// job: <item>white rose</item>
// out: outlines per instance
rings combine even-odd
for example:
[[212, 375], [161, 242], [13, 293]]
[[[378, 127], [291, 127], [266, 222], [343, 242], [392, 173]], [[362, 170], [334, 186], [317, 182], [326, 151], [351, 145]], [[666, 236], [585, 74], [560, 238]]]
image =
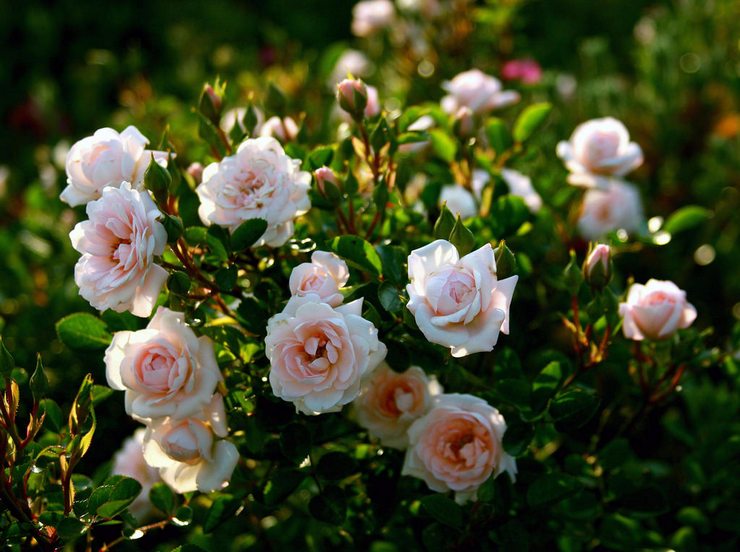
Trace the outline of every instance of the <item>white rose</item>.
[[535, 190], [532, 185], [531, 179], [527, 176], [517, 171], [509, 169], [501, 169], [501, 175], [509, 188], [511, 194], [522, 198], [529, 209], [533, 213], [537, 213], [540, 209], [542, 205], [542, 200], [540, 196]]
[[643, 214], [642, 205], [639, 193], [633, 185], [613, 179], [606, 189], [593, 188], [586, 191], [578, 223], [578, 227], [581, 234], [585, 239], [595, 241], [614, 230], [623, 229], [631, 233], [639, 231], [643, 222]]
[[346, 263], [332, 252], [316, 251], [312, 254], [310, 263], [302, 263], [294, 268], [289, 279], [289, 287], [292, 295], [302, 296], [311, 293], [318, 294], [323, 301], [334, 307], [339, 306], [343, 300], [343, 296], [339, 291], [347, 282], [349, 278], [349, 272]]
[[640, 146], [630, 140], [628, 131], [619, 120], [609, 117], [587, 121], [577, 126], [569, 141], [561, 141], [557, 146], [557, 154], [565, 163], [569, 171], [568, 182], [574, 185], [604, 188], [609, 187], [610, 177], [622, 177], [643, 163], [643, 155]]
[[150, 142], [134, 126], [128, 126], [121, 134], [110, 128], [103, 128], [96, 131], [93, 136], [86, 137], [74, 144], [67, 154], [66, 161], [67, 186], [61, 194], [60, 199], [72, 206], [82, 205], [100, 197], [104, 188], [108, 186], [119, 187], [124, 181], [132, 184], [134, 188], [140, 188], [143, 182], [143, 177], [153, 154], [156, 161], [166, 166], [167, 152], [145, 150], [146, 145]]
[[620, 314], [623, 318], [623, 331], [626, 338], [638, 341], [645, 339], [658, 340], [670, 337], [679, 329], [686, 329], [693, 323], [697, 316], [697, 312], [694, 306], [686, 301], [686, 292], [676, 286], [673, 282], [650, 279], [645, 285], [639, 284], [633, 284], [629, 290], [626, 302], [620, 303], [619, 310]]
[[472, 193], [460, 185], [455, 184], [442, 187], [439, 199], [439, 203], [440, 209], [445, 203], [447, 207], [457, 218], [458, 214], [462, 219], [472, 218], [478, 214], [478, 207], [475, 198]]
[[498, 280], [493, 250], [489, 243], [461, 258], [455, 246], [444, 240], [437, 240], [419, 249], [412, 251], [408, 259], [408, 273], [410, 282], [407, 286], [409, 301], [407, 305], [421, 331], [429, 341], [451, 348], [452, 357], [461, 357], [477, 352], [491, 351], [497, 342], [500, 331], [509, 334], [509, 307], [518, 276]]
[[226, 227], [233, 232], [243, 221], [260, 217], [268, 222], [268, 228], [256, 245], [266, 245], [277, 247], [285, 243], [293, 233], [295, 218], [307, 212], [311, 205], [307, 194], [311, 180], [310, 173], [300, 170], [300, 162], [287, 156], [279, 142], [271, 136], [245, 140], [239, 147], [235, 155], [226, 157], [218, 163], [213, 163], [204, 169], [202, 183], [196, 188], [201, 204], [198, 211], [201, 219], [205, 225], [215, 224]]
[[368, 37], [387, 27], [392, 23], [395, 13], [394, 4], [389, 0], [366, 0], [356, 3], [353, 9], [352, 33], [359, 37]]
[[282, 312], [269, 319], [265, 341], [266, 353], [271, 365], [269, 379], [274, 394], [286, 401], [293, 402], [297, 410], [306, 414], [318, 414], [337, 411], [355, 399], [359, 393], [362, 381], [372, 372], [385, 357], [387, 347], [378, 340], [377, 331], [373, 324], [361, 317], [362, 299], [334, 308], [323, 302], [317, 294], [309, 294], [305, 296], [293, 296]]
[[105, 354], [106, 374], [109, 386], [116, 390], [124, 390], [126, 412], [137, 420], [145, 422], [153, 418], [168, 416], [178, 419], [193, 415], [201, 411], [209, 403], [221, 377], [217, 364], [212, 341], [206, 336], [197, 337], [185, 323], [182, 314], [160, 307], [145, 330], [116, 332]]
[[239, 453], [234, 444], [224, 439], [217, 440], [213, 437], [227, 437], [226, 419], [221, 395], [215, 394], [213, 399], [200, 415], [179, 420], [168, 418], [157, 419], [147, 428], [144, 440], [144, 458], [150, 466], [157, 468], [163, 480], [178, 493], [195, 491], [210, 492], [225, 488], [228, 484], [239, 458]]
[[455, 491], [457, 501], [461, 503], [475, 498], [479, 487], [490, 477], [506, 472], [513, 481], [517, 472], [515, 459], [504, 451], [502, 441], [506, 428], [505, 420], [498, 410], [479, 398], [465, 394], [444, 394], [439, 396], [431, 410], [424, 416], [413, 423], [408, 431], [409, 443], [401, 474], [423, 479], [430, 489], [437, 492]]
[[75, 250], [82, 254], [75, 267], [75, 281], [79, 288], [80, 295], [94, 307], [102, 311], [109, 308], [118, 312], [129, 311], [137, 316], [146, 317], [150, 315], [168, 275], [167, 271], [153, 262], [154, 256], [162, 255], [167, 239], [165, 228], [158, 220], [161, 214], [147, 192], [132, 189], [128, 182], [122, 182], [119, 187], [105, 187], [99, 199], [89, 202], [86, 209], [89, 220], [78, 223], [70, 233], [70, 239]]
[[452, 114], [457, 112], [462, 107], [468, 107], [476, 114], [483, 114], [495, 109], [507, 106], [519, 101], [519, 94], [514, 91], [504, 91], [499, 80], [476, 69], [472, 69], [457, 75], [450, 81], [443, 82], [443, 88], [449, 93], [441, 100], [441, 106], [446, 113]]
[[148, 465], [143, 457], [143, 449], [144, 437], [146, 432], [145, 428], [138, 428], [133, 435], [125, 440], [121, 449], [114, 454], [111, 475], [122, 475], [136, 479], [142, 485], [142, 491], [134, 501], [127, 508], [139, 522], [143, 521], [150, 517], [155, 509], [149, 499], [149, 494], [154, 484], [162, 480], [158, 470]]
[[361, 394], [353, 403], [353, 410], [359, 425], [367, 429], [372, 437], [379, 439], [382, 445], [403, 450], [408, 446], [407, 430], [414, 421], [426, 413], [432, 405], [432, 398], [442, 392], [441, 387], [434, 378], [428, 378], [423, 370], [417, 366], [412, 366], [402, 373], [395, 372], [386, 363], [382, 363], [369, 380], [363, 384]]

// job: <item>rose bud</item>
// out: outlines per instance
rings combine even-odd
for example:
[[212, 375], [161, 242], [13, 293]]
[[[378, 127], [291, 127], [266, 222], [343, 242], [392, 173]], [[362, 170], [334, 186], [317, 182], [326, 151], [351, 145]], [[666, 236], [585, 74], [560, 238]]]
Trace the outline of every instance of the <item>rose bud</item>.
[[201, 95], [199, 106], [199, 112], [216, 125], [220, 119], [223, 106], [223, 101], [221, 96], [214, 88], [211, 84], [206, 84]]
[[597, 244], [589, 253], [583, 266], [583, 271], [585, 279], [593, 288], [600, 289], [604, 288], [609, 283], [612, 274], [611, 265], [611, 251], [609, 246], [604, 244]]
[[357, 79], [348, 78], [340, 82], [337, 86], [337, 100], [341, 108], [352, 116], [356, 121], [360, 121], [363, 117], [368, 100], [368, 92], [365, 83]]
[[324, 166], [314, 171], [314, 175], [316, 180], [319, 191], [323, 193], [325, 188], [325, 182], [329, 182], [339, 187], [339, 183], [337, 178], [333, 171], [328, 167]]

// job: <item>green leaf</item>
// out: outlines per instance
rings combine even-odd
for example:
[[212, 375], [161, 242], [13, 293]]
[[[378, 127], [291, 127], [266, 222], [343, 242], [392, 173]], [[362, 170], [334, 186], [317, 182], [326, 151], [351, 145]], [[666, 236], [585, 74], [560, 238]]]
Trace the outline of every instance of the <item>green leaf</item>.
[[57, 335], [64, 344], [71, 349], [76, 350], [98, 350], [106, 348], [111, 342], [112, 336], [107, 330], [106, 325], [102, 320], [88, 313], [76, 313], [67, 316], [58, 321], [56, 325]]
[[273, 506], [281, 503], [302, 483], [305, 478], [304, 474], [294, 469], [284, 468], [277, 469], [267, 482], [263, 490], [264, 503], [269, 506]]
[[580, 486], [575, 478], [569, 475], [561, 473], [550, 473], [542, 476], [531, 483], [527, 492], [527, 501], [531, 508], [537, 508], [553, 504], [568, 497], [578, 490]]
[[229, 265], [229, 266], [221, 268], [215, 272], [214, 277], [215, 282], [219, 289], [227, 291], [231, 290], [236, 286], [238, 274], [238, 269], [236, 265]]
[[440, 214], [435, 223], [433, 231], [434, 238], [448, 240], [455, 225], [455, 217], [447, 207], [445, 202], [440, 211]]
[[598, 409], [600, 402], [599, 398], [594, 391], [577, 387], [568, 390], [555, 397], [551, 403], [549, 411], [554, 420], [566, 426], [575, 427], [580, 427], [588, 422]]
[[293, 423], [285, 427], [281, 433], [280, 438], [280, 446], [282, 451], [285, 456], [296, 464], [300, 464], [309, 454], [311, 447], [311, 437], [307, 427], [301, 424]]
[[383, 282], [378, 289], [378, 299], [385, 310], [392, 313], [400, 311], [403, 307], [400, 292], [394, 285], [389, 282]]
[[171, 293], [178, 296], [184, 296], [188, 294], [192, 283], [191, 277], [183, 271], [175, 271], [168, 276], [166, 284], [169, 291]]
[[450, 164], [455, 159], [457, 152], [457, 144], [453, 138], [449, 136], [446, 132], [440, 129], [434, 129], [429, 131], [429, 135], [433, 150], [441, 159]]
[[321, 167], [329, 166], [332, 160], [334, 154], [334, 150], [332, 146], [318, 146], [308, 156], [309, 167], [311, 170], [315, 170]]
[[534, 436], [534, 425], [526, 423], [512, 423], [507, 428], [503, 438], [503, 445], [505, 450], [510, 454], [516, 457], [522, 455], [527, 451]]
[[537, 103], [529, 106], [520, 114], [515, 123], [513, 133], [514, 139], [518, 142], [524, 142], [544, 123], [552, 109], [552, 105], [548, 103]]
[[421, 500], [421, 505], [424, 511], [436, 520], [443, 524], [457, 529], [461, 529], [463, 524], [463, 509], [454, 501], [442, 494], [436, 494], [423, 497]]
[[79, 520], [75, 517], [64, 517], [55, 527], [57, 535], [67, 544], [71, 543], [85, 532], [86, 526]]
[[147, 189], [152, 192], [156, 200], [161, 204], [165, 203], [167, 199], [168, 191], [170, 185], [172, 181], [172, 177], [167, 169], [158, 164], [155, 160], [153, 152], [144, 175], [144, 184]]
[[228, 257], [229, 243], [230, 239], [227, 231], [219, 226], [213, 225], [208, 228], [206, 234], [206, 243], [210, 251], [210, 255], [217, 263], [227, 261]]
[[327, 486], [320, 495], [314, 496], [309, 503], [309, 511], [318, 520], [334, 525], [341, 525], [344, 521], [346, 517], [346, 507], [347, 509], [346, 499], [341, 489], [335, 486]]
[[206, 515], [202, 530], [206, 533], [210, 533], [226, 521], [233, 518], [235, 513], [239, 508], [241, 504], [240, 500], [230, 495], [224, 495], [216, 498], [211, 505]]
[[513, 143], [510, 133], [505, 123], [501, 119], [495, 118], [490, 118], [485, 125], [485, 133], [489, 143], [498, 156], [500, 155], [511, 147]]
[[183, 221], [180, 217], [164, 214], [161, 222], [162, 222], [167, 234], [167, 242], [171, 244], [177, 241], [182, 236], [184, 229]]
[[154, 506], [163, 513], [170, 516], [174, 511], [177, 504], [177, 500], [173, 491], [166, 483], [160, 481], [153, 485], [149, 493], [149, 499]]
[[669, 216], [662, 229], [670, 234], [675, 234], [690, 229], [703, 223], [713, 216], [713, 212], [701, 206], [691, 205], [680, 208]]
[[462, 257], [472, 251], [475, 243], [475, 239], [473, 233], [464, 225], [460, 216], [458, 215], [457, 219], [450, 234], [449, 241], [456, 247], [460, 257]]
[[114, 390], [107, 386], [101, 385], [93, 385], [91, 391], [92, 401], [92, 405], [96, 406], [114, 394]]
[[334, 238], [330, 243], [330, 249], [335, 253], [346, 260], [350, 264], [375, 275], [380, 275], [382, 271], [382, 263], [380, 257], [371, 244], [359, 237], [346, 235]]
[[51, 399], [44, 399], [40, 401], [40, 412], [45, 414], [45, 421], [49, 424], [52, 431], [57, 432], [62, 429], [63, 419], [63, 414], [61, 409], [55, 401]]
[[253, 246], [265, 233], [268, 225], [266, 220], [259, 218], [254, 218], [246, 221], [236, 228], [232, 234], [231, 239], [231, 246], [233, 251], [241, 251]]
[[398, 246], [382, 245], [377, 250], [382, 262], [382, 271], [384, 279], [400, 287], [405, 287], [408, 280], [407, 271], [405, 266], [408, 258], [408, 252], [403, 248]]
[[141, 484], [136, 480], [132, 478], [120, 475], [115, 475], [110, 477], [99, 487], [93, 491], [88, 501], [88, 512], [93, 512], [102, 517], [107, 518], [111, 518], [125, 510], [127, 506], [131, 504], [141, 492], [142, 488]]
[[563, 379], [563, 371], [559, 362], [553, 361], [545, 366], [535, 379], [532, 386], [533, 392], [533, 408], [537, 411], [542, 410], [545, 406], [547, 402], [558, 390]]
[[356, 472], [357, 468], [356, 464], [353, 458], [346, 454], [341, 452], [330, 452], [320, 457], [317, 467], [317, 474], [323, 479], [331, 481], [337, 481], [345, 478]]

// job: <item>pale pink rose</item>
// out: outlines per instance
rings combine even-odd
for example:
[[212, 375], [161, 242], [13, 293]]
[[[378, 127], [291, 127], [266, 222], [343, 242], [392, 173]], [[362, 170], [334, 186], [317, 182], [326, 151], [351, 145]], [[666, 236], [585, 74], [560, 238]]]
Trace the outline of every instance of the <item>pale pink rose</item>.
[[222, 379], [217, 364], [212, 341], [208, 336], [197, 337], [191, 328], [185, 324], [183, 314], [160, 306], [145, 330], [116, 332], [105, 354], [106, 374], [109, 386], [114, 389], [125, 391], [125, 402], [126, 412], [137, 420], [145, 422], [151, 419], [169, 416], [179, 419], [198, 413], [209, 403], [218, 383]]
[[61, 194], [60, 199], [72, 206], [85, 204], [100, 197], [104, 188], [108, 186], [119, 187], [123, 181], [131, 183], [134, 188], [140, 189], [143, 182], [143, 177], [153, 154], [156, 161], [166, 166], [167, 152], [146, 150], [146, 145], [150, 142], [134, 126], [128, 126], [121, 134], [110, 128], [99, 129], [94, 134], [75, 143], [69, 151], [66, 158], [67, 186]]
[[477, 69], [473, 69], [456, 75], [451, 81], [446, 81], [442, 86], [449, 94], [442, 99], [441, 104], [444, 111], [450, 114], [455, 113], [463, 106], [470, 108], [476, 114], [483, 114], [495, 109], [507, 106], [519, 101], [519, 94], [514, 91], [504, 91], [499, 80]]
[[439, 202], [440, 209], [445, 204], [455, 217], [459, 216], [463, 219], [471, 218], [478, 214], [478, 207], [475, 198], [472, 193], [460, 185], [452, 184], [443, 187], [440, 193]]
[[477, 490], [490, 476], [496, 477], [506, 471], [513, 482], [517, 472], [515, 459], [503, 450], [502, 440], [506, 429], [505, 420], [498, 410], [479, 398], [465, 394], [442, 394], [427, 415], [415, 421], [408, 430], [409, 444], [406, 454], [402, 474], [423, 479], [430, 489], [437, 492], [455, 491], [457, 501], [461, 503], [476, 498]]
[[541, 80], [542, 74], [542, 70], [539, 64], [535, 61], [531, 59], [519, 59], [515, 60], [511, 60], [505, 63], [502, 68], [501, 73], [502, 78], [509, 80], [519, 80], [526, 84], [536, 84]]
[[609, 186], [605, 189], [596, 188], [588, 190], [584, 196], [583, 203], [578, 223], [578, 227], [581, 234], [587, 240], [597, 240], [612, 231], [623, 229], [630, 233], [639, 232], [644, 220], [642, 205], [639, 193], [633, 185], [620, 181], [612, 180]]
[[353, 410], [359, 425], [367, 429], [372, 437], [379, 439], [382, 445], [403, 450], [409, 445], [407, 431], [413, 421], [424, 415], [431, 408], [433, 397], [443, 392], [435, 378], [428, 378], [423, 370], [416, 366], [410, 367], [402, 373], [394, 372], [386, 363], [382, 363], [369, 380], [363, 384], [361, 394], [353, 403]]
[[297, 137], [299, 130], [297, 123], [290, 117], [281, 118], [276, 116], [268, 118], [259, 130], [259, 136], [264, 136], [273, 137], [283, 142], [288, 142], [293, 140]]
[[623, 331], [626, 338], [638, 341], [645, 339], [658, 340], [670, 337], [679, 329], [686, 329], [693, 323], [697, 316], [697, 312], [694, 306], [687, 302], [685, 292], [676, 286], [673, 282], [650, 279], [645, 285], [639, 284], [633, 284], [629, 290], [626, 302], [620, 303], [619, 312], [623, 319]]
[[234, 444], [224, 439], [228, 434], [222, 396], [216, 393], [211, 401], [198, 416], [177, 420], [170, 418], [159, 418], [148, 426], [144, 439], [144, 458], [149, 465], [159, 469], [159, 473], [163, 480], [179, 494], [194, 491], [211, 492], [223, 489], [228, 485], [239, 458], [239, 452]]
[[235, 155], [225, 157], [218, 163], [211, 163], [203, 172], [203, 182], [195, 189], [201, 203], [198, 214], [205, 225], [215, 224], [229, 228], [232, 232], [246, 220], [257, 218], [265, 219], [268, 224], [267, 230], [255, 245], [277, 247], [284, 244], [293, 234], [295, 218], [307, 212], [311, 205], [307, 194], [311, 179], [310, 173], [300, 170], [300, 161], [287, 156], [279, 142], [271, 137], [260, 137], [243, 141]]
[[269, 379], [274, 394], [286, 401], [293, 402], [299, 412], [313, 415], [341, 410], [343, 406], [354, 400], [359, 393], [362, 381], [372, 372], [385, 357], [387, 347], [378, 340], [378, 332], [373, 324], [361, 316], [362, 299], [334, 308], [323, 302], [317, 294], [309, 294], [305, 296], [293, 296], [282, 312], [269, 319], [265, 343], [266, 354], [271, 364]]
[[571, 136], [570, 141], [561, 141], [557, 146], [557, 154], [564, 162], [569, 171], [568, 182], [574, 185], [604, 188], [610, 186], [610, 177], [622, 177], [643, 163], [643, 154], [639, 145], [630, 141], [629, 133], [621, 122], [611, 117], [593, 119], [579, 125]]
[[437, 240], [426, 246], [412, 251], [408, 259], [408, 272], [410, 283], [407, 287], [409, 298], [408, 307], [425, 337], [431, 342], [451, 348], [452, 357], [462, 357], [473, 353], [491, 351], [497, 343], [500, 331], [509, 334], [509, 306], [519, 276], [498, 280], [493, 250], [489, 243], [461, 258], [455, 246], [444, 240]]
[[114, 454], [111, 475], [122, 475], [136, 479], [142, 486], [141, 494], [127, 507], [138, 521], [145, 521], [153, 514], [155, 509], [149, 499], [149, 494], [154, 484], [162, 480], [158, 470], [148, 465], [143, 457], [143, 445], [146, 428], [138, 428], [133, 435], [125, 440], [121, 449]]
[[332, 252], [316, 251], [312, 254], [310, 263], [302, 263], [294, 268], [289, 279], [289, 287], [292, 295], [304, 296], [310, 293], [317, 294], [325, 302], [334, 307], [341, 305], [343, 297], [339, 290], [345, 286], [349, 278], [349, 271], [346, 263]]
[[154, 263], [154, 257], [162, 254], [168, 239], [164, 226], [157, 220], [161, 214], [147, 192], [134, 190], [128, 182], [122, 182], [119, 187], [107, 187], [103, 189], [101, 198], [88, 203], [86, 209], [89, 220], [78, 223], [70, 233], [70, 239], [75, 250], [82, 254], [75, 267], [75, 281], [79, 288], [80, 295], [95, 308], [102, 311], [109, 308], [118, 312], [131, 311], [135, 316], [146, 317], [150, 315], [168, 275], [166, 270]]
[[540, 209], [542, 205], [542, 201], [541, 197], [535, 190], [529, 177], [517, 171], [505, 168], [501, 170], [501, 175], [508, 187], [511, 194], [522, 198], [530, 211], [536, 214]]
[[393, 3], [389, 0], [364, 0], [357, 3], [353, 8], [353, 12], [352, 31], [355, 36], [362, 37], [368, 37], [389, 26], [394, 19], [395, 11]]

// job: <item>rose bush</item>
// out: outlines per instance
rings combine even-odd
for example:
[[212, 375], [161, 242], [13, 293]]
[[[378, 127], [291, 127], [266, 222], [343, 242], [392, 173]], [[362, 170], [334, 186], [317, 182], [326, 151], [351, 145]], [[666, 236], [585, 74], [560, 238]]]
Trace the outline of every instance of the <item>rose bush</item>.
[[[734, 118], [715, 119], [705, 102], [722, 94], [722, 87], [708, 88], [690, 104], [707, 115], [675, 157], [680, 138], [670, 111], [684, 95], [660, 93], [623, 75], [588, 76], [588, 67], [609, 67], [597, 37], [555, 64], [537, 53], [537, 32], [523, 45], [510, 18], [530, 6], [441, 0], [430, 2], [362, 2], [356, 11], [362, 52], [337, 44], [320, 53], [303, 45], [301, 35], [253, 20], [261, 45], [259, 52], [217, 44], [204, 67], [218, 67], [230, 81], [205, 84], [195, 109], [185, 109], [161, 86], [182, 86], [197, 64], [183, 63], [176, 79], [121, 81], [121, 111], [76, 122], [72, 141], [91, 132], [95, 120], [119, 129], [132, 122], [160, 140], [154, 160], [142, 134], [105, 129], [71, 151], [80, 190], [100, 189], [83, 210], [55, 200], [54, 170], [66, 172], [64, 143], [53, 149], [57, 170], [43, 164], [51, 152], [39, 147], [39, 182], [5, 201], [5, 187], [17, 192], [18, 168], [0, 172], [0, 208], [10, 216], [0, 227], [8, 280], [0, 283], [0, 332], [15, 356], [0, 346], [0, 457], [0, 541], [14, 549], [139, 549], [454, 550], [729, 549], [738, 544], [733, 518], [737, 485], [731, 469], [738, 402], [734, 394], [737, 339], [729, 330], [730, 310], [711, 307], [719, 296], [731, 305], [727, 246], [733, 241], [731, 189], [716, 204], [702, 196], [732, 180], [729, 166], [716, 183], [699, 169], [731, 165], [727, 142]], [[714, 59], [694, 44], [680, 49], [680, 69], [703, 83]], [[31, 373], [28, 344], [42, 343], [51, 313], [63, 315]], [[667, 32], [655, 11], [634, 30], [640, 41]], [[296, 8], [289, 18], [309, 22], [314, 38], [329, 31]], [[207, 19], [198, 20], [198, 47], [208, 44]], [[179, 25], [167, 38], [178, 45], [189, 29]], [[87, 59], [105, 65], [106, 53], [95, 49]], [[651, 61], [644, 45], [636, 73]], [[707, 157], [691, 157], [697, 148], [717, 148]], [[561, 72], [568, 62], [579, 68], [575, 77]], [[12, 296], [13, 284], [33, 292]], [[239, 21], [235, 9], [222, 26]], [[652, 110], [630, 108], [643, 100]], [[152, 9], [141, 28], [158, 16]]]

